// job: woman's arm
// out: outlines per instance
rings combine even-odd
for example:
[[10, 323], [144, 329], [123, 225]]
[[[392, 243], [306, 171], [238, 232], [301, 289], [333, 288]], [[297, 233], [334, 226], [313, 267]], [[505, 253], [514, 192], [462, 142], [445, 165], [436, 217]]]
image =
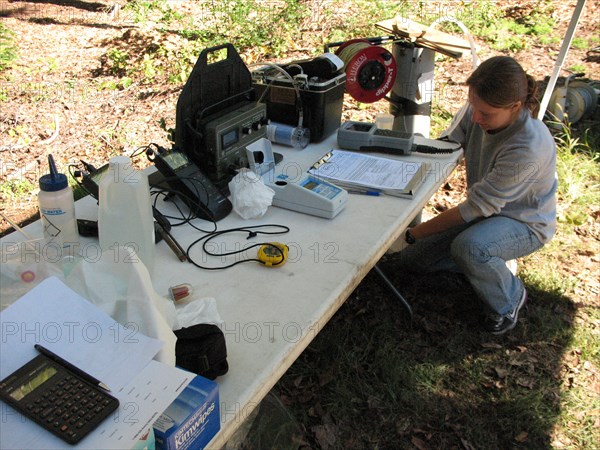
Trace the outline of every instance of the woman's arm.
[[457, 225], [464, 224], [465, 222], [460, 213], [458, 206], [456, 206], [441, 213], [428, 221], [422, 223], [410, 229], [410, 232], [415, 239], [418, 240], [437, 233], [445, 231]]

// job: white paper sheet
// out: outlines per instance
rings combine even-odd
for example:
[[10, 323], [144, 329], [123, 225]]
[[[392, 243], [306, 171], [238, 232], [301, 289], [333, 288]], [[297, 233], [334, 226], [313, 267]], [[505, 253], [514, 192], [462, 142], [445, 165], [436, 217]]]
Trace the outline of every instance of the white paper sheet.
[[[149, 429], [153, 422], [195, 375], [152, 360], [161, 347], [162, 342], [143, 335], [135, 330], [135, 325], [123, 327], [56, 278], [52, 277], [45, 280], [16, 302], [0, 313], [1, 338], [0, 343], [0, 378], [4, 378], [32, 359], [38, 354], [33, 345], [39, 343], [109, 386], [112, 394], [119, 399], [121, 404], [119, 410], [79, 444], [77, 448], [127, 449], [132, 447], [143, 433]], [[5, 403], [0, 402], [0, 449], [65, 448], [67, 444], [19, 414]]]
[[41, 427], [25, 418], [5, 403], [1, 403], [0, 449], [40, 449], [49, 450], [70, 448], [74, 449], [107, 450], [124, 450], [132, 448], [149, 430], [154, 422], [196, 375], [152, 360], [129, 384], [118, 391], [110, 393], [120, 400], [120, 407], [91, 433], [75, 446], [70, 446]]
[[331, 156], [324, 163], [310, 169], [308, 173], [330, 180], [342, 186], [362, 186], [378, 190], [400, 191], [404, 190], [419, 171], [422, 163], [402, 161], [388, 158], [376, 157], [355, 152], [350, 152], [336, 149], [331, 152]]
[[117, 390], [129, 383], [148, 363], [156, 354], [163, 345], [161, 341], [147, 337], [138, 332], [134, 323], [122, 326], [106, 314], [77, 294], [54, 276], [45, 280], [12, 305], [0, 313], [1, 338], [0, 345], [0, 378], [4, 378], [37, 355], [34, 344], [39, 343], [81, 369], [103, 382], [113, 390]]

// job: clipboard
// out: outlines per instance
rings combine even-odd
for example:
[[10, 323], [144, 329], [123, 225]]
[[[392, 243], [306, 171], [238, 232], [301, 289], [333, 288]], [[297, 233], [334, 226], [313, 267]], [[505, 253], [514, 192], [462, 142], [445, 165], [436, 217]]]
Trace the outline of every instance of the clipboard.
[[406, 198], [412, 198], [418, 188], [423, 182], [429, 165], [423, 162], [415, 162], [382, 157], [336, 149], [332, 149], [312, 165], [308, 171], [313, 176], [327, 180], [337, 185], [358, 193], [376, 193]]
[[328, 161], [333, 155], [333, 150], [326, 154], [320, 159], [312, 165], [308, 171], [310, 174], [311, 170], [317, 170], [324, 164], [328, 163]]

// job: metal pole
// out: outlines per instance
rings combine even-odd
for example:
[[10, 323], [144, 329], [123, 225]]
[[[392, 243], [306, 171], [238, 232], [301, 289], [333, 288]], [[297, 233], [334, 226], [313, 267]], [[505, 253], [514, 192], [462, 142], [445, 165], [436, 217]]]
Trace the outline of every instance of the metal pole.
[[401, 302], [408, 312], [412, 322], [413, 316], [413, 312], [410, 304], [404, 298], [385, 274], [377, 264], [373, 267], [376, 274], [378, 274], [380, 278], [384, 281], [386, 285], [391, 291], [397, 299], [401, 301]]
[[540, 109], [538, 115], [538, 119], [542, 120], [547, 108], [558, 77], [574, 36], [576, 28], [586, 2], [586, 0], [578, 0], [577, 4], [572, 17], [568, 28], [562, 43], [561, 49], [557, 58], [554, 69], [541, 102]]

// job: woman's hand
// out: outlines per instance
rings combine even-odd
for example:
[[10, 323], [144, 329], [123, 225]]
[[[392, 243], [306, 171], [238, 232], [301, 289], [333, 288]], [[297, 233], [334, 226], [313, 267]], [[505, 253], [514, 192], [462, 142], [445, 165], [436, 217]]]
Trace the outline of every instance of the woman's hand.
[[465, 222], [460, 213], [458, 206], [456, 206], [441, 213], [433, 218], [414, 227], [410, 228], [410, 233], [414, 238], [417, 241], [431, 235], [445, 231], [457, 225], [464, 224]]

